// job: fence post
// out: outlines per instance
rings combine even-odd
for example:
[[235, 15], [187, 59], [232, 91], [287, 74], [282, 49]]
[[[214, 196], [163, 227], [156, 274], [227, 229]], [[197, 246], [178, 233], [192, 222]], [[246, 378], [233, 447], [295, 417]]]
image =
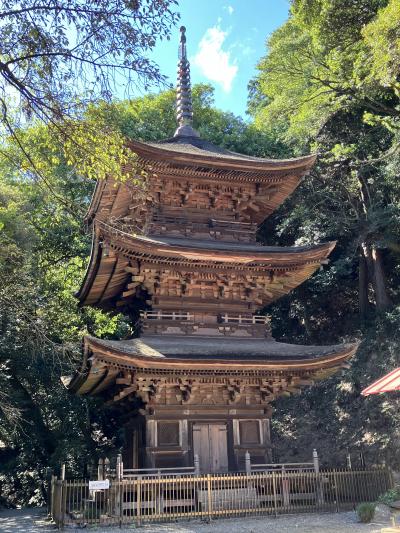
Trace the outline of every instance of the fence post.
[[[272, 474], [272, 481], [273, 489], [274, 507], [274, 512], [276, 518], [277, 516], [277, 498], [276, 483], [276, 479], [275, 472], [273, 469]], [[268, 475], [267, 473], [266, 475]]]
[[317, 500], [317, 504], [319, 505], [323, 505], [324, 504], [324, 500], [323, 481], [320, 472], [320, 467], [318, 453], [316, 449], [314, 449], [313, 452], [313, 458], [314, 468], [316, 479]]
[[316, 474], [318, 474], [320, 470], [319, 460], [318, 453], [316, 449], [313, 449], [313, 458], [314, 470]]
[[136, 510], [137, 524], [139, 527], [141, 524], [141, 504], [142, 506], [141, 497], [141, 476], [138, 476], [135, 481], [136, 485], [136, 504], [137, 506]]
[[250, 454], [247, 450], [245, 453], [245, 468], [246, 474], [251, 474], [251, 461]]
[[200, 474], [200, 467], [199, 458], [198, 454], [194, 454], [194, 474], [197, 476], [201, 475]]
[[50, 488], [50, 515], [53, 521], [54, 519], [55, 521], [55, 511], [54, 507], [55, 491], [55, 482], [56, 478], [54, 474], [53, 473], [51, 477]]
[[104, 460], [104, 478], [107, 479], [110, 477], [110, 459], [106, 457]]
[[64, 462], [61, 464], [60, 487], [60, 516], [59, 529], [64, 529], [65, 518], [66, 506], [66, 488], [65, 475], [66, 471]]
[[116, 479], [115, 502], [115, 513], [119, 520], [119, 525], [121, 528], [122, 522], [122, 499], [123, 501], [122, 493], [123, 487], [122, 489], [123, 469], [122, 455], [118, 453], [116, 463]]
[[335, 491], [335, 498], [336, 508], [336, 512], [339, 512], [339, 508], [338, 489], [338, 484], [337, 473], [335, 469], [333, 472], [333, 476]]
[[352, 468], [351, 456], [349, 452], [346, 456], [346, 463], [347, 469], [351, 470]]
[[97, 479], [99, 480], [103, 480], [104, 478], [104, 462], [102, 458], [99, 458], [98, 462], [97, 475]]
[[208, 518], [210, 522], [212, 518], [212, 498], [211, 479], [211, 475], [209, 474], [207, 474], [207, 488], [208, 508]]

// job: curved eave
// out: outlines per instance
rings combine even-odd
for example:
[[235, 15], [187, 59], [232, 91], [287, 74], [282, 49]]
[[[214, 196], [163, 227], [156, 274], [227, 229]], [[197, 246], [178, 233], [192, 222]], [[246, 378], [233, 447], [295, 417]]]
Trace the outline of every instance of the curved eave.
[[[190, 240], [180, 239], [160, 239], [131, 235], [102, 222], [98, 222], [98, 228], [110, 245], [117, 250], [120, 249], [122, 253], [138, 252], [159, 258], [166, 257], [173, 259], [183, 259], [191, 261], [210, 261], [224, 263], [239, 263], [243, 264], [264, 263], [270, 263], [271, 267], [287, 266], [309, 262], [319, 262], [327, 258], [336, 245], [336, 241], [302, 247], [278, 247], [256, 246], [246, 250], [246, 246], [233, 245], [231, 250], [228, 245], [221, 248], [219, 241], [205, 241], [203, 246], [191, 244]], [[182, 245], [177, 241], [182, 240]]]
[[93, 192], [88, 210], [84, 217], [84, 221], [88, 224], [92, 221], [96, 214], [99, 208], [104, 190], [107, 182], [106, 178], [101, 180], [97, 180], [95, 188]]
[[[65, 383], [68, 389], [78, 394], [96, 394], [104, 390], [111, 385], [121, 370], [158, 371], [195, 371], [222, 371], [228, 375], [240, 372], [253, 372], [290, 374], [294, 372], [312, 374], [316, 380], [320, 372], [322, 376], [328, 375], [346, 366], [346, 362], [354, 355], [357, 350], [359, 343], [344, 345], [341, 351], [318, 357], [307, 359], [298, 359], [294, 358], [282, 360], [269, 359], [264, 361], [247, 359], [245, 361], [227, 358], [219, 360], [195, 358], [197, 359], [166, 357], [162, 356], [128, 355], [123, 351], [116, 348], [108, 349], [91, 337], [85, 337], [85, 356], [82, 368], [69, 381]], [[87, 358], [87, 353], [95, 353], [93, 357]]]
[[140, 355], [135, 355], [127, 354], [114, 348], [113, 350], [106, 349], [92, 338], [89, 340], [85, 339], [91, 350], [96, 351], [96, 358], [101, 354], [109, 360], [119, 364], [131, 366], [131, 368], [152, 369], [157, 368], [175, 370], [182, 370], [183, 365], [186, 369], [195, 370], [235, 370], [244, 370], [287, 371], [294, 370], [305, 371], [314, 370], [320, 368], [328, 368], [340, 365], [354, 354], [359, 344], [344, 345], [342, 352], [322, 356], [310, 359], [303, 359], [271, 360], [261, 361], [258, 359], [239, 360], [229, 358], [216, 360], [210, 359], [175, 358], [170, 356], [166, 357], [161, 356], [155, 357]]
[[88, 266], [87, 266], [83, 281], [79, 289], [74, 295], [79, 299], [81, 303], [85, 300], [88, 293], [93, 283], [100, 265], [101, 259], [101, 248], [98, 237], [98, 233], [93, 229], [91, 252]]
[[[123, 289], [129, 278], [129, 273], [125, 270], [129, 265], [130, 261], [146, 257], [147, 261], [161, 264], [184, 264], [190, 268], [190, 264], [209, 266], [213, 268], [231, 268], [240, 266], [244, 268], [263, 268], [280, 272], [302, 269], [305, 271], [288, 283], [288, 290], [291, 290], [311, 276], [321, 263], [325, 261], [334, 247], [335, 241], [309, 247], [287, 248], [255, 246], [257, 251], [241, 251], [238, 246], [235, 250], [220, 250], [216, 248], [201, 248], [189, 245], [180, 246], [175, 244], [169, 244], [144, 237], [134, 236], [115, 229], [103, 223], [97, 223], [94, 229], [91, 258], [85, 276], [80, 289], [76, 295], [80, 301], [80, 305], [96, 305], [100, 307], [107, 308], [109, 304]], [[112, 253], [103, 253], [104, 242]], [[279, 295], [270, 300], [276, 299]]]
[[237, 157], [233, 153], [228, 157], [204, 151], [205, 154], [180, 152], [157, 146], [134, 140], [130, 140], [125, 143], [132, 151], [145, 160], [152, 161], [159, 161], [195, 166], [209, 165], [213, 168], [229, 168], [230, 170], [255, 171], [281, 171], [283, 170], [305, 172], [311, 168], [315, 162], [316, 158], [316, 154], [295, 158], [282, 160], [247, 158], [245, 156]]

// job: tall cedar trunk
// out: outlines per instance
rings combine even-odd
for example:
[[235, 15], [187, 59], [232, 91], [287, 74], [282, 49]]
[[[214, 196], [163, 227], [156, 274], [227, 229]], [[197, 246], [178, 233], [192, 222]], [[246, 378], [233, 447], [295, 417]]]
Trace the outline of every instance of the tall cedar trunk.
[[362, 252], [361, 252], [359, 256], [359, 310], [360, 314], [363, 318], [367, 316], [370, 307], [368, 297], [368, 271], [367, 262]]
[[377, 310], [382, 311], [388, 309], [392, 304], [392, 303], [388, 295], [386, 284], [386, 279], [383, 266], [381, 252], [373, 246], [363, 243], [362, 246], [363, 254], [371, 271], [372, 284], [374, 289], [376, 306]]
[[384, 270], [381, 251], [372, 246], [371, 253], [372, 261], [374, 268], [374, 278], [373, 282], [374, 286], [376, 301], [376, 305], [378, 310], [385, 310], [389, 308], [392, 304], [387, 291], [387, 285]]

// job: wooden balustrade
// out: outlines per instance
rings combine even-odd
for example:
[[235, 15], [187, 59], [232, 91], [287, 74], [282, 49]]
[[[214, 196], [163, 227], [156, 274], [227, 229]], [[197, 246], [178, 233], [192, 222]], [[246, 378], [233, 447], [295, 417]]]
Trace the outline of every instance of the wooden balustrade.
[[[166, 312], [161, 310], [159, 311], [141, 311], [140, 316], [142, 320], [171, 320], [194, 321], [194, 315], [190, 313], [172, 312]], [[254, 324], [267, 324], [269, 320], [268, 316], [256, 315], [249, 316], [224, 314], [218, 317], [218, 323], [223, 324], [241, 324], [245, 325]]]

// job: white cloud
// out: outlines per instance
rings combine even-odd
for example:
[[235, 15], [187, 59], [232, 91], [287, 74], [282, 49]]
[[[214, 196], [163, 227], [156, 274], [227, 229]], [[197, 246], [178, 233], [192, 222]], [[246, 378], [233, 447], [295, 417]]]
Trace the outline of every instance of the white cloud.
[[230, 5], [226, 5], [228, 6], [224, 6], [224, 10], [225, 9], [228, 11], [229, 15], [232, 15], [234, 11], [234, 8]]
[[222, 49], [223, 44], [227, 36], [228, 32], [224, 32], [218, 25], [207, 29], [199, 44], [197, 53], [192, 61], [200, 69], [204, 76], [210, 80], [220, 84], [225, 92], [230, 92], [233, 80], [237, 74], [238, 70], [238, 66], [231, 62], [230, 52]]

